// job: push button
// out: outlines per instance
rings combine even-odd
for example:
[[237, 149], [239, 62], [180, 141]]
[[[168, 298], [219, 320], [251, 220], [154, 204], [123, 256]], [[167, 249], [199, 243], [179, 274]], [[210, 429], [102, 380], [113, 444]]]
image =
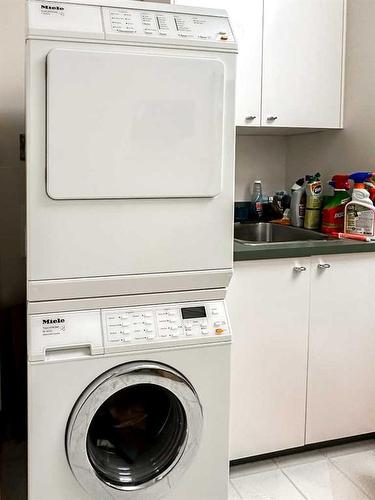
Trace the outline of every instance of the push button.
[[218, 335], [222, 335], [220, 334], [224, 333], [225, 330], [221, 328], [216, 328], [215, 330], [215, 334]]

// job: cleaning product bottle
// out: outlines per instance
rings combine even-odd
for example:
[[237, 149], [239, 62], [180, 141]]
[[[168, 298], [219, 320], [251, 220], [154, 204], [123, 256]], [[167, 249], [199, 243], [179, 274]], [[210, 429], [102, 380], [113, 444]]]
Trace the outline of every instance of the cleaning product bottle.
[[296, 227], [303, 227], [304, 222], [306, 201], [305, 182], [303, 178], [297, 180], [291, 189], [291, 201], [290, 212], [291, 224]]
[[262, 189], [262, 185], [261, 180], [255, 180], [253, 184], [252, 194], [251, 195], [250, 202], [252, 203], [259, 220], [262, 217], [263, 213]]
[[370, 193], [365, 187], [364, 183], [368, 178], [372, 176], [371, 172], [359, 172], [351, 175], [349, 178], [354, 181], [354, 187], [352, 195], [352, 200], [345, 206], [345, 220], [344, 225], [345, 229], [345, 233], [354, 234], [359, 234], [371, 237], [375, 235], [375, 208], [370, 198]]
[[320, 178], [320, 173], [316, 173], [308, 182], [306, 188], [306, 210], [304, 222], [304, 228], [309, 229], [315, 230], [320, 228], [321, 209], [323, 200], [323, 191], [322, 184]]
[[364, 183], [366, 188], [369, 192], [370, 194], [370, 198], [374, 205], [375, 205], [375, 179], [374, 174], [371, 175], [373, 176]]
[[345, 206], [351, 199], [348, 190], [350, 189], [349, 176], [347, 175], [335, 175], [329, 183], [334, 189], [334, 196], [327, 202], [322, 211], [322, 225], [321, 229], [323, 233], [331, 234], [336, 233], [344, 232], [344, 226]]

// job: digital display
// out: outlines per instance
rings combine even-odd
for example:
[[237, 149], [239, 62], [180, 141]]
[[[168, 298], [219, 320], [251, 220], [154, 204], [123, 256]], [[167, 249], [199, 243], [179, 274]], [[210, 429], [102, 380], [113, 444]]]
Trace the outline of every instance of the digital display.
[[182, 308], [181, 310], [183, 319], [191, 319], [207, 317], [206, 312], [206, 310], [204, 306], [201, 306], [197, 307], [192, 307]]

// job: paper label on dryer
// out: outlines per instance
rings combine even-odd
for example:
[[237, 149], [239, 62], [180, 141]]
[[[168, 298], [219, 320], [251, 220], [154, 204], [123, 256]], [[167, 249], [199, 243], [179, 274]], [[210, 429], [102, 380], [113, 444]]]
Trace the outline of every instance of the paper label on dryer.
[[40, 6], [40, 11], [42, 15], [57, 15], [64, 16], [65, 14], [65, 6], [61, 5], [62, 4], [46, 3], [42, 3]]
[[101, 10], [99, 6], [88, 5], [70, 4], [59, 2], [53, 2], [46, 0], [28, 0], [27, 5], [28, 14], [27, 17], [28, 22], [27, 31], [27, 36], [32, 35], [40, 35], [69, 36], [76, 38], [85, 38], [87, 37], [104, 38], [101, 16]]

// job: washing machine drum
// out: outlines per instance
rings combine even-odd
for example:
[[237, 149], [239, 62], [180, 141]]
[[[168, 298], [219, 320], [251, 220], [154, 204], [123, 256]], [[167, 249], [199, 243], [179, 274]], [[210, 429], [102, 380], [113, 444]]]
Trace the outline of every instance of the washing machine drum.
[[193, 460], [199, 446], [203, 421], [202, 407], [194, 388], [184, 376], [170, 367], [161, 364], [148, 362], [135, 362], [121, 365], [105, 373], [91, 384], [80, 397], [72, 411], [68, 424], [66, 436], [66, 452], [71, 469], [76, 478], [93, 499], [103, 500], [108, 499], [135, 500], [160, 499], [172, 491], [174, 486]]

